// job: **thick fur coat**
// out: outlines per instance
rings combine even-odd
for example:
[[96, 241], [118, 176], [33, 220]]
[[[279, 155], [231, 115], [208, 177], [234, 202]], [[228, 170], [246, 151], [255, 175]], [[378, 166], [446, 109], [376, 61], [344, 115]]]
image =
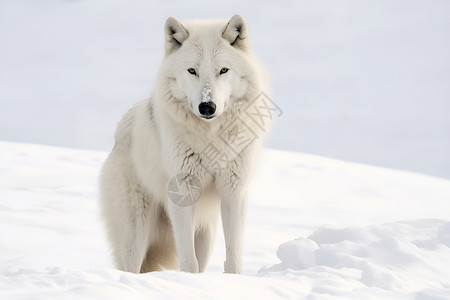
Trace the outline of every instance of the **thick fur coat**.
[[114, 147], [102, 169], [100, 186], [102, 211], [116, 264], [119, 269], [135, 273], [166, 269], [177, 269], [187, 272], [201, 272], [205, 269], [213, 247], [219, 214], [221, 214], [226, 247], [225, 273], [241, 273], [244, 227], [247, 204], [247, 185], [264, 135], [271, 121], [262, 112], [268, 87], [264, 70], [251, 51], [246, 23], [240, 15], [235, 15], [229, 20], [180, 22], [174, 16], [167, 19], [165, 26], [165, 55], [152, 97], [137, 104], [124, 115], [117, 128]]

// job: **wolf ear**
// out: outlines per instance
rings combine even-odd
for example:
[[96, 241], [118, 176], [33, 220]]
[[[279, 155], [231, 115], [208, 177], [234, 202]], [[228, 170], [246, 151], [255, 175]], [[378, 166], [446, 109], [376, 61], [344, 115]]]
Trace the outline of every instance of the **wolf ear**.
[[222, 34], [222, 37], [229, 42], [232, 47], [240, 48], [245, 49], [248, 43], [248, 39], [246, 40], [248, 35], [247, 26], [244, 19], [241, 15], [237, 14], [230, 19], [225, 28]]
[[182, 43], [188, 38], [189, 34], [182, 24], [177, 18], [173, 17], [169, 17], [166, 21], [165, 26], [165, 45], [166, 55], [176, 50], [181, 47]]

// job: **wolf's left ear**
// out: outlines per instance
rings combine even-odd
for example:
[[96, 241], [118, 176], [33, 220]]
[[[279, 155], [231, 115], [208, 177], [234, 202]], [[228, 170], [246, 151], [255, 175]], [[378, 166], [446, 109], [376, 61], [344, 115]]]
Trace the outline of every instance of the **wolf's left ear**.
[[182, 24], [177, 18], [173, 17], [169, 17], [166, 21], [165, 26], [165, 46], [166, 54], [170, 53], [181, 47], [183, 42], [188, 38], [189, 34]]
[[247, 26], [244, 19], [241, 15], [237, 14], [230, 19], [225, 28], [222, 34], [222, 37], [229, 42], [232, 47], [240, 48], [245, 49], [248, 44], [248, 40], [247, 36], [248, 36]]

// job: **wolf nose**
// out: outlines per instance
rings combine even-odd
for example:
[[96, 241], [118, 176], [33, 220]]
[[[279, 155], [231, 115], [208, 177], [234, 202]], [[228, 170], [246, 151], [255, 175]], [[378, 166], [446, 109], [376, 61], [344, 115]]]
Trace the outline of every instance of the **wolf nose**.
[[201, 115], [208, 117], [214, 114], [216, 110], [216, 106], [215, 103], [210, 101], [211, 102], [204, 102], [200, 103], [199, 107], [199, 111]]

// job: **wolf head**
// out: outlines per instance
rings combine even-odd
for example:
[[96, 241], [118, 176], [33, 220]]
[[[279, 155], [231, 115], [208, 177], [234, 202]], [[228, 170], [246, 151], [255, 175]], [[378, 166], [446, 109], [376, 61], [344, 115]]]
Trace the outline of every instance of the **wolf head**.
[[250, 79], [255, 71], [251, 57], [247, 26], [241, 15], [235, 15], [228, 21], [193, 21], [182, 23], [174, 17], [169, 17], [165, 24], [165, 48], [166, 54], [164, 66], [164, 72], [171, 95], [177, 103], [181, 105], [203, 120], [210, 121], [218, 117], [223, 113], [236, 105], [245, 94], [248, 88]]

